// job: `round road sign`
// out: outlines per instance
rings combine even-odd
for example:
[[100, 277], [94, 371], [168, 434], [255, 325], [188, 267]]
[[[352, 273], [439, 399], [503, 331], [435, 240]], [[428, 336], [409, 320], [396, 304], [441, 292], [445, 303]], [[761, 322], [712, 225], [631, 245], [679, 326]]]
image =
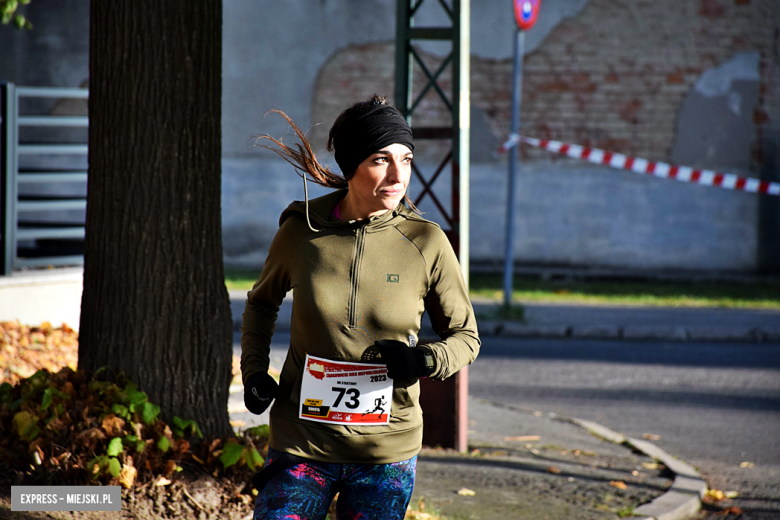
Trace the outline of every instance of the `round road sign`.
[[533, 27], [537, 19], [541, 0], [514, 0], [514, 11], [517, 24], [520, 29], [527, 30]]

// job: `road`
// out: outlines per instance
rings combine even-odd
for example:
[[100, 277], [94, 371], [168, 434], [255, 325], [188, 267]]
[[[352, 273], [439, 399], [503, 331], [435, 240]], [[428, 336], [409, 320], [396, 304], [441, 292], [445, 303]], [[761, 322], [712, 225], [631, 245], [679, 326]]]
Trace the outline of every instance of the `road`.
[[477, 361], [470, 369], [469, 392], [471, 396], [598, 422], [616, 431], [635, 437], [651, 434], [661, 437], [655, 442], [663, 449], [697, 467], [714, 489], [739, 491], [742, 505], [756, 509], [780, 510], [780, 344], [674, 343], [483, 338], [483, 348]]

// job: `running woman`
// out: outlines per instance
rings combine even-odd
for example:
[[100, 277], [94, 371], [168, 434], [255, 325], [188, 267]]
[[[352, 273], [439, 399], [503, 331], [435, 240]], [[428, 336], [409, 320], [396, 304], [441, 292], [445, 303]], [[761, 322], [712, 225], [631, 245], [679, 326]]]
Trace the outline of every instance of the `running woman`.
[[[280, 217], [280, 225], [258, 280], [248, 295], [243, 316], [241, 366], [247, 410], [262, 414], [275, 399], [270, 412], [270, 444], [266, 466], [254, 481], [259, 489], [254, 519], [323, 519], [336, 492], [339, 519], [402, 520], [411, 498], [418, 452], [421, 448], [423, 419], [419, 403], [419, 378], [445, 379], [475, 360], [480, 347], [477, 326], [459, 264], [450, 243], [439, 226], [421, 217], [406, 194], [411, 175], [414, 146], [410, 127], [400, 112], [376, 95], [343, 111], [330, 130], [327, 149], [334, 152], [341, 176], [320, 163], [302, 131], [283, 112], [277, 112], [291, 125], [301, 143], [291, 147], [266, 134], [257, 138], [290, 163], [299, 175], [336, 191], [318, 198], [290, 204]], [[293, 298], [290, 345], [278, 385], [269, 374], [269, 349], [280, 304], [291, 289]], [[426, 310], [439, 341], [417, 346], [422, 316]]]

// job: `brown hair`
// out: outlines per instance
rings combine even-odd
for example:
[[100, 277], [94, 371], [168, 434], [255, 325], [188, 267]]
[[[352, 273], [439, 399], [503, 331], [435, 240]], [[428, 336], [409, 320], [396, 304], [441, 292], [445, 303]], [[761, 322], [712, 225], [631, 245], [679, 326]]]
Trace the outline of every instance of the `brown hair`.
[[295, 144], [291, 147], [286, 145], [280, 140], [266, 134], [255, 135], [255, 143], [263, 139], [270, 141], [277, 146], [260, 144], [255, 145], [274, 152], [294, 167], [296, 173], [302, 177], [308, 175], [310, 180], [322, 186], [335, 189], [346, 188], [348, 184], [346, 179], [320, 163], [317, 159], [316, 155], [302, 130], [297, 126], [293, 120], [282, 111], [274, 109], [270, 111], [283, 117], [294, 131], [300, 142]]
[[[348, 187], [348, 180], [355, 172], [342, 172], [344, 176], [338, 174], [320, 163], [305, 134], [295, 123], [291, 118], [281, 111], [275, 109], [270, 111], [283, 117], [294, 131], [300, 142], [290, 146], [286, 145], [280, 140], [266, 134], [255, 135], [256, 146], [273, 151], [291, 165], [299, 176], [310, 179], [314, 183], [328, 188], [341, 189]], [[390, 106], [385, 97], [374, 94], [369, 100], [356, 103], [343, 111], [337, 118], [329, 132], [327, 147], [327, 151], [334, 151], [334, 140], [344, 122], [355, 113], [373, 105], [381, 104]], [[404, 198], [409, 207], [417, 213], [421, 214], [406, 193]], [[270, 145], [256, 144], [261, 140], [272, 141]]]

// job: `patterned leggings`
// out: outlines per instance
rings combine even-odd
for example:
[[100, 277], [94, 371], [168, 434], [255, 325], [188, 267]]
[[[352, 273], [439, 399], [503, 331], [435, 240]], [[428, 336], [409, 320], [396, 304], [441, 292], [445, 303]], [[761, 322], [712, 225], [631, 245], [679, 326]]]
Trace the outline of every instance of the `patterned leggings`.
[[[282, 471], [271, 479], [265, 487], [259, 491], [255, 507], [254, 520], [324, 520], [334, 496], [338, 491], [337, 516], [338, 520], [402, 520], [411, 497], [414, 484], [417, 456], [408, 460], [387, 464], [345, 464], [320, 462], [295, 465]], [[270, 464], [282, 454], [269, 448], [266, 465]]]

